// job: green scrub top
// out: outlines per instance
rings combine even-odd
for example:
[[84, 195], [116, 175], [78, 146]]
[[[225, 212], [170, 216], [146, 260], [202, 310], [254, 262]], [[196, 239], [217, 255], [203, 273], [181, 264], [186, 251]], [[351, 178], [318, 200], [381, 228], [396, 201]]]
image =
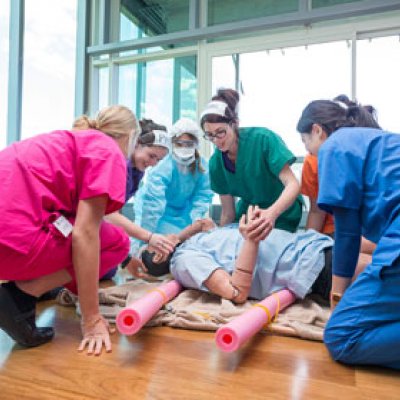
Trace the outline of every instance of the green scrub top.
[[[249, 205], [257, 205], [264, 210], [269, 207], [278, 199], [285, 187], [280, 180], [279, 175], [285, 164], [291, 165], [296, 159], [280, 137], [268, 129], [260, 127], [239, 128], [238, 152], [235, 167], [235, 172], [230, 172], [225, 167], [221, 151], [216, 149], [209, 162], [209, 171], [212, 190], [221, 195], [229, 195], [241, 198], [236, 205], [236, 222], [246, 212]], [[275, 227], [281, 229], [292, 232], [296, 231], [301, 218], [303, 200], [300, 194], [294, 203], [276, 219]]]

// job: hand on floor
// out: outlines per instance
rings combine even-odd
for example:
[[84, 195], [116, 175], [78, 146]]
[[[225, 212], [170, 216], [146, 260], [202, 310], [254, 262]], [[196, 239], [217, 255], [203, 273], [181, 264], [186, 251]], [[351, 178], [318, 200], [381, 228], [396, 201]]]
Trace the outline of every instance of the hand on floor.
[[84, 351], [87, 345], [87, 354], [90, 355], [94, 354], [94, 355], [98, 356], [101, 354], [103, 346], [107, 352], [111, 352], [111, 348], [110, 333], [115, 333], [115, 328], [111, 328], [108, 322], [100, 315], [96, 316], [91, 318], [87, 321], [82, 320], [81, 325], [82, 332], [83, 338], [78, 349], [79, 353], [80, 352]]

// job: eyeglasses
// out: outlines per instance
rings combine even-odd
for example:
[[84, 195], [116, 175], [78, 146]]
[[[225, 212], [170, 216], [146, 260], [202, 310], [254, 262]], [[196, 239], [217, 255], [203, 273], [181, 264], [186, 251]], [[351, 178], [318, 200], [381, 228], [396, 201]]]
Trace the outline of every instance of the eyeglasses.
[[227, 133], [226, 129], [222, 129], [214, 133], [206, 132], [205, 132], [203, 136], [205, 140], [213, 141], [216, 139], [221, 139], [225, 137]]

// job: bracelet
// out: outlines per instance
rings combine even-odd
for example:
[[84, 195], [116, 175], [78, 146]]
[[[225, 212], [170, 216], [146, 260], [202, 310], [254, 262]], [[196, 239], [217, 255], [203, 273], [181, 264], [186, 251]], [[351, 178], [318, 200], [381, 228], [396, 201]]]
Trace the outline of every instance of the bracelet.
[[335, 292], [331, 292], [330, 297], [331, 303], [335, 304], [335, 305], [339, 303], [339, 302], [343, 296], [343, 294]]
[[235, 271], [236, 269], [236, 271], [240, 271], [244, 273], [252, 275], [253, 273], [253, 271], [249, 271], [241, 268], [240, 267], [236, 267]]

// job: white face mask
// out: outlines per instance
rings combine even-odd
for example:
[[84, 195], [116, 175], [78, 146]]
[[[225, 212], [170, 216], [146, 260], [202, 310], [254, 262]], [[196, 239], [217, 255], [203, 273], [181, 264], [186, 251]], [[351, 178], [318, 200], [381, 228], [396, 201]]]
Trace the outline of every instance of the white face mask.
[[174, 146], [173, 151], [173, 155], [175, 159], [179, 164], [184, 165], [190, 165], [195, 159], [195, 149], [193, 148], [175, 148]]

